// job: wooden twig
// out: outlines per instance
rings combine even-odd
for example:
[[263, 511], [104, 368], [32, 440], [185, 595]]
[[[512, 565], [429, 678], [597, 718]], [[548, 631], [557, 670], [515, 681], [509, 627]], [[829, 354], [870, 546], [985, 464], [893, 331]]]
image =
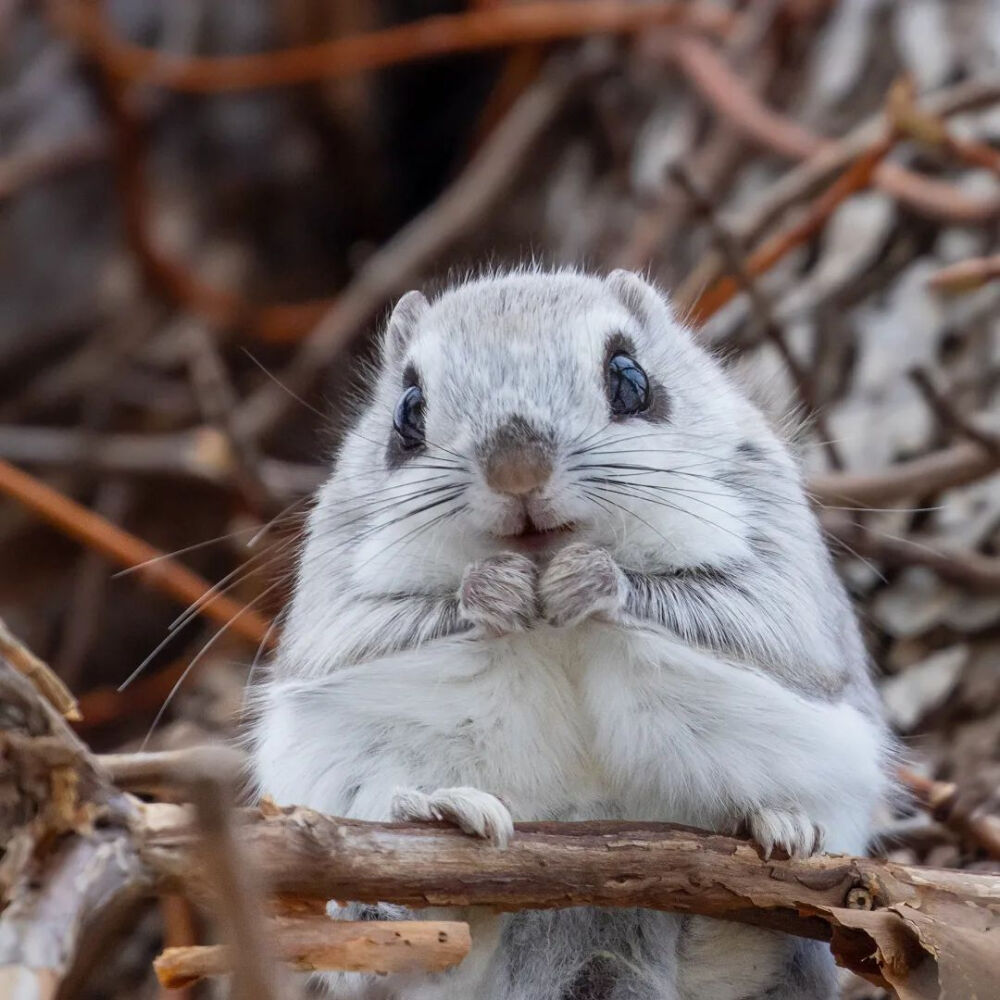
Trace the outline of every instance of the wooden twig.
[[865, 557], [887, 567], [921, 566], [929, 569], [942, 579], [965, 589], [983, 593], [1000, 593], [1000, 558], [944, 545], [931, 538], [916, 537], [898, 538], [882, 534], [854, 523], [830, 519], [823, 522], [825, 533], [844, 545], [848, 553]]
[[[196, 947], [197, 940], [193, 908], [189, 901], [182, 895], [167, 895], [161, 897], [159, 901], [163, 929], [164, 951], [183, 951]], [[169, 989], [172, 1000], [194, 1000], [194, 990], [188, 988], [186, 983], [179, 982], [170, 986], [161, 983], [160, 1000], [164, 1000]]]
[[1000, 175], [1000, 152], [986, 144], [955, 136], [941, 116], [930, 113], [918, 106], [916, 84], [912, 77], [906, 77], [894, 87], [895, 93], [891, 108], [898, 130], [918, 142], [943, 151], [972, 166], [985, 168]]
[[31, 184], [48, 179], [61, 173], [99, 160], [107, 155], [109, 145], [108, 138], [103, 130], [93, 130], [45, 147], [13, 152], [0, 160], [0, 203], [14, 196]]
[[992, 434], [978, 427], [958, 411], [938, 388], [928, 370], [917, 365], [908, 372], [909, 377], [943, 427], [965, 438], [978, 444], [985, 450], [1000, 458], [1000, 435]]
[[[441, 972], [458, 964], [469, 951], [471, 944], [468, 923], [442, 921], [335, 921], [323, 915], [278, 918], [268, 922], [268, 934], [275, 942], [275, 949], [282, 961], [299, 971], [310, 972], [318, 971]], [[169, 989], [176, 989], [206, 977], [232, 972], [234, 964], [228, 950], [221, 946], [167, 948], [153, 963], [160, 984]]]
[[962, 798], [958, 785], [926, 778], [906, 768], [899, 768], [899, 776], [918, 804], [937, 820], [955, 832], [959, 837], [976, 845], [993, 858], [1000, 859], [1000, 817], [970, 807]]
[[[229, 485], [237, 469], [230, 441], [217, 429], [205, 426], [171, 433], [132, 433], [92, 434], [79, 429], [6, 424], [0, 426], [0, 458], [10, 462], [48, 468], [83, 468], [104, 474], [135, 476], [171, 476], [225, 487]], [[324, 471], [317, 465], [297, 464], [262, 457], [259, 462], [259, 475], [269, 493], [285, 499], [310, 493], [322, 482]]]
[[[868, 186], [877, 167], [892, 147], [892, 138], [884, 135], [844, 170], [844, 171], [806, 210], [802, 218], [767, 240], [747, 257], [739, 271], [745, 276], [756, 277], [766, 272], [794, 248], [802, 245], [819, 233], [837, 208], [849, 197]], [[741, 280], [738, 275], [723, 277], [697, 297], [690, 307], [689, 313], [694, 323], [703, 323], [729, 301], [741, 288]], [[696, 268], [685, 282], [678, 294], [679, 305], [684, 309], [688, 291], [700, 277]]]
[[[885, 131], [885, 114], [880, 112], [784, 175], [759, 194], [745, 210], [726, 219], [726, 226], [743, 245], [752, 245], [791, 207], [810, 197], [833, 177], [846, 170], [876, 144]], [[887, 170], [896, 177], [896, 197], [931, 217], [952, 223], [980, 223], [996, 217], [1000, 210], [1000, 197], [992, 196], [973, 199], [956, 191], [952, 186], [905, 172], [897, 164], [883, 163], [880, 169], [883, 175]], [[928, 96], [919, 105], [927, 112], [942, 118], [990, 106], [1000, 101], [1000, 73], [955, 85]], [[723, 275], [724, 263], [717, 251], [711, 251], [698, 262], [674, 296], [679, 304], [688, 306], [696, 301], [703, 289], [717, 281]], [[921, 181], [919, 187], [912, 182], [915, 176]]]
[[[114, 525], [52, 488], [0, 459], [0, 492], [9, 496], [68, 535], [90, 546], [119, 566], [130, 568], [143, 565], [137, 574], [144, 583], [189, 605], [202, 599], [212, 589], [210, 584], [197, 574], [168, 557], [158, 549]], [[227, 627], [258, 645], [268, 637], [270, 622], [255, 610], [223, 594], [216, 594], [199, 606], [199, 613]]]
[[962, 443], [921, 457], [898, 463], [882, 471], [869, 473], [844, 472], [812, 475], [807, 484], [808, 493], [819, 506], [849, 504], [875, 508], [889, 506], [914, 497], [929, 496], [950, 488], [964, 485], [986, 477], [1000, 468], [1000, 458], [974, 443]]
[[270, 935], [264, 924], [264, 897], [255, 867], [233, 825], [233, 788], [228, 776], [209, 765], [191, 782], [190, 789], [200, 829], [199, 851], [203, 871], [211, 887], [231, 958], [232, 975], [230, 993], [232, 1000], [276, 1000], [281, 994]]
[[4, 622], [0, 618], [0, 654], [18, 671], [30, 680], [51, 705], [66, 718], [72, 721], [78, 721], [81, 717], [78, 703], [73, 695], [49, 666], [32, 652], [11, 633]]
[[97, 756], [97, 761], [115, 785], [126, 792], [160, 795], [166, 792], [173, 796], [186, 791], [201, 774], [212, 773], [231, 783], [237, 780], [245, 761], [243, 755], [234, 749], [221, 746], [202, 746], [171, 751], [103, 754]]
[[757, 322], [767, 339], [777, 351], [794, 384], [799, 403], [809, 415], [817, 431], [831, 465], [836, 470], [844, 466], [825, 417], [820, 409], [814, 377], [799, 361], [789, 346], [784, 332], [775, 316], [772, 304], [747, 269], [742, 260], [743, 251], [719, 219], [716, 207], [708, 195], [687, 171], [679, 165], [670, 174], [671, 178], [682, 187], [695, 206], [696, 211], [707, 221], [717, 244], [731, 271], [734, 279], [748, 296]]
[[636, 5], [615, 0], [527, 3], [432, 17], [368, 33], [307, 46], [259, 54], [210, 57], [189, 57], [143, 48], [116, 36], [97, 5], [79, 0], [57, 0], [50, 5], [58, 25], [84, 46], [111, 74], [119, 79], [192, 92], [213, 93], [287, 86], [332, 79], [408, 61], [495, 48], [584, 37], [596, 34], [630, 34], [653, 26], [677, 23], [711, 33], [725, 33], [732, 17], [720, 7], [708, 4], [667, 2], [653, 5]]
[[986, 257], [973, 258], [950, 265], [935, 272], [928, 281], [929, 285], [938, 292], [953, 294], [962, 293], [976, 289], [991, 281], [1000, 280], [1000, 254]]
[[[797, 160], [806, 160], [834, 153], [837, 142], [814, 134], [766, 105], [729, 66], [713, 46], [696, 36], [664, 39], [665, 54], [675, 62], [702, 97], [736, 129], [772, 151]], [[883, 163], [876, 168], [873, 178], [874, 185], [914, 209], [935, 216], [939, 215], [944, 204], [948, 204], [950, 210], [981, 211], [982, 207], [953, 185], [927, 177], [894, 163]]]
[[554, 64], [528, 89], [467, 165], [462, 174], [426, 209], [368, 258], [318, 326], [305, 339], [291, 363], [278, 374], [278, 384], [266, 384], [244, 402], [237, 419], [244, 433], [258, 438], [273, 428], [296, 402], [296, 396], [306, 396], [327, 369], [332, 359], [363, 331], [365, 325], [394, 296], [402, 293], [417, 279], [425, 267], [485, 215], [514, 182], [528, 154], [579, 84], [594, 70], [577, 62]]
[[[1000, 904], [1000, 876], [917, 868], [871, 859], [825, 856], [799, 860], [766, 860], [753, 844], [663, 823], [520, 823], [507, 850], [497, 850], [441, 826], [376, 824], [335, 819], [301, 808], [276, 810], [273, 806], [263, 812], [245, 812], [241, 839], [275, 891], [311, 898], [394, 902], [412, 907], [481, 905], [506, 910], [588, 905], [661, 909], [724, 918], [830, 941], [841, 964], [898, 987], [913, 985], [918, 974], [940, 983], [943, 992], [975, 984], [983, 993], [997, 971], [990, 912]], [[144, 806], [142, 825], [136, 829], [142, 857], [168, 887], [197, 876], [196, 835], [186, 811], [173, 805]]]

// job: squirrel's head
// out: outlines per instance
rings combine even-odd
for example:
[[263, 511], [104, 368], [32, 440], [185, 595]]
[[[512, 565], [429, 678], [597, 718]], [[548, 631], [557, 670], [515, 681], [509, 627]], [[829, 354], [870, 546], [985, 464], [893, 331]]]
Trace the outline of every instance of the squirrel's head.
[[477, 279], [452, 289], [430, 302], [419, 292], [406, 293], [393, 311], [383, 339], [380, 366], [372, 372], [368, 406], [346, 438], [329, 493], [346, 503], [338, 523], [355, 541], [354, 564], [386, 566], [395, 574], [455, 572], [473, 558], [505, 550], [544, 552], [569, 541], [587, 541], [610, 548], [633, 565], [702, 565], [738, 555], [749, 545], [746, 495], [728, 481], [727, 474], [780, 449], [763, 420], [673, 315], [663, 294], [635, 274], [619, 270], [604, 279], [567, 272], [543, 273], [527, 271]]

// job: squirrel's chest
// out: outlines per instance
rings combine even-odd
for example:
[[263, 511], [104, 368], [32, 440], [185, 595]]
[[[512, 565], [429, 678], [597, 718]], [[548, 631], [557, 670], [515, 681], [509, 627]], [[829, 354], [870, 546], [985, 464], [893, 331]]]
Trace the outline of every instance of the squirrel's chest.
[[[458, 757], [470, 772], [460, 777], [497, 793], [507, 801], [516, 816], [561, 819], [613, 817], [628, 810], [620, 795], [620, 782], [610, 780], [603, 734], [609, 721], [600, 705], [595, 705], [591, 684], [595, 671], [614, 670], [616, 663], [604, 661], [606, 647], [598, 654], [587, 631], [540, 629], [489, 644], [486, 666], [469, 692], [471, 717], [465, 732], [465, 744]], [[614, 728], [629, 726], [628, 718], [612, 720]]]

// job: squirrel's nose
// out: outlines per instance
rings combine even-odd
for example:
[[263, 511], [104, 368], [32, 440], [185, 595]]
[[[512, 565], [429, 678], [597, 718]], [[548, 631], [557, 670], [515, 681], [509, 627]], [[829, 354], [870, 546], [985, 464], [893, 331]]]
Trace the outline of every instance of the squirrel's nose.
[[487, 465], [484, 475], [488, 484], [495, 491], [516, 496], [527, 494], [542, 487], [551, 476], [552, 464], [549, 458], [535, 449], [527, 448], [507, 453]]
[[485, 479], [490, 488], [498, 492], [514, 496], [521, 496], [539, 489], [547, 483], [553, 471], [553, 455], [554, 449], [551, 436], [539, 431], [521, 417], [511, 419], [491, 435], [484, 447], [479, 450]]

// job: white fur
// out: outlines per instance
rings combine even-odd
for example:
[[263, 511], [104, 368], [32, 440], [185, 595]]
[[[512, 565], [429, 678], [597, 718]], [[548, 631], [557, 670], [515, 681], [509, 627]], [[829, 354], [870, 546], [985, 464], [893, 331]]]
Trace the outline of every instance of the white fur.
[[[885, 793], [886, 734], [875, 707], [860, 636], [803, 494], [797, 467], [762, 417], [671, 316], [663, 298], [636, 278], [525, 273], [469, 282], [429, 304], [412, 300], [393, 321], [371, 403], [346, 439], [334, 473], [316, 502], [279, 658], [259, 697], [254, 759], [259, 787], [278, 800], [363, 819], [446, 817], [502, 845], [512, 819], [623, 818], [676, 821], [728, 832], [748, 826], [766, 849], [863, 851], [875, 805]], [[573, 910], [505, 918], [474, 914], [473, 953], [458, 970], [442, 977], [379, 980], [338, 976], [336, 984], [356, 996], [424, 1000], [561, 1000], [587, 961], [610, 962], [617, 977], [607, 1000], [725, 1000], [766, 992], [778, 1000], [832, 996], [829, 968], [820, 951], [774, 934], [664, 914]], [[498, 637], [464, 629], [459, 589], [468, 566], [506, 551], [501, 538], [526, 515], [541, 527], [573, 522], [571, 540], [617, 566], [619, 592], [559, 594], [577, 575], [542, 570], [540, 613], [572, 627], [555, 628], [542, 622]], [[477, 448], [513, 415], [546, 430], [554, 446], [552, 480], [524, 501], [492, 493], [484, 480]], [[622, 333], [631, 338], [638, 360], [670, 399], [667, 419], [611, 421], [602, 380], [607, 338]], [[415, 365], [426, 394], [427, 451], [397, 466], [386, 465], [392, 415], [405, 364]], [[587, 496], [593, 462], [629, 485]], [[455, 500], [399, 519], [408, 512], [453, 489]], [[616, 465], [643, 464], [645, 472], [614, 470]]]

